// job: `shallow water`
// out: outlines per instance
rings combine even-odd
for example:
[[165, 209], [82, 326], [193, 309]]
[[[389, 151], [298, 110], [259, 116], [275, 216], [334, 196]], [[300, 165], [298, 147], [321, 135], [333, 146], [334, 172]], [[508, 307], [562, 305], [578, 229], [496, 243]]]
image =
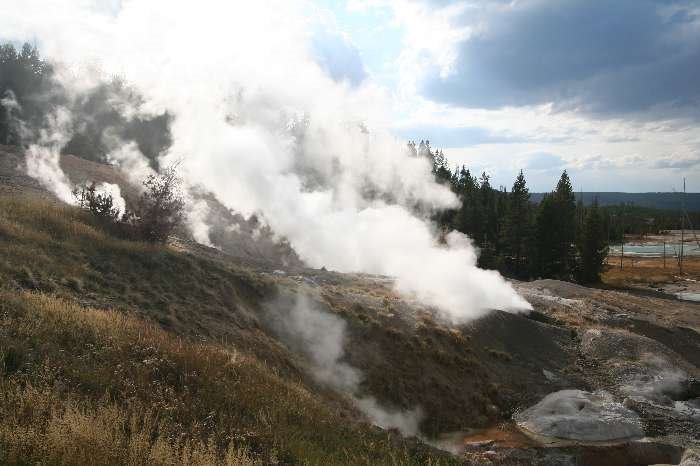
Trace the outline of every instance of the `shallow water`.
[[[662, 243], [650, 243], [646, 244], [632, 243], [624, 244], [624, 252], [625, 256], [654, 257], [661, 257], [664, 252], [664, 247]], [[685, 244], [683, 250], [683, 256], [693, 256], [700, 255], [700, 248], [695, 244]], [[670, 243], [666, 243], [666, 255], [669, 257], [676, 256], [680, 251], [680, 244]], [[620, 255], [621, 251], [620, 245], [610, 245], [610, 253], [613, 255]]]

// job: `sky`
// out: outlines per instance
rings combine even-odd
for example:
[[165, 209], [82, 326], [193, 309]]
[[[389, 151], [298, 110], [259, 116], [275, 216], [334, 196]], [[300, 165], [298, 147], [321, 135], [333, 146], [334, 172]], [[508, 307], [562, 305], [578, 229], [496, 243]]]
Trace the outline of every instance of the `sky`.
[[328, 66], [353, 64], [346, 77], [356, 86], [370, 80], [386, 88], [393, 102], [388, 125], [400, 138], [431, 141], [433, 147], [442, 148], [452, 165], [465, 164], [475, 172], [488, 171], [494, 184], [510, 187], [518, 171], [523, 169], [532, 191], [550, 191], [564, 168], [571, 174], [576, 190], [649, 192], [680, 190], [685, 176], [691, 191], [700, 191], [700, 169], [700, 2], [676, 0], [618, 0], [611, 2], [584, 0], [326, 0], [316, 3], [330, 24], [345, 41], [348, 53], [327, 61]]
[[[400, 140], [430, 140], [432, 146], [443, 150], [452, 166], [464, 164], [473, 171], [490, 173], [493, 185], [510, 187], [519, 170], [523, 169], [531, 191], [551, 191], [564, 168], [570, 173], [576, 191], [679, 191], [686, 176], [689, 191], [700, 191], [700, 2], [687, 0], [415, 0], [304, 0], [295, 3], [308, 19], [309, 46], [317, 63], [329, 77], [355, 90], [372, 89], [382, 116], [373, 116], [367, 126], [388, 129]], [[9, 10], [19, 8], [24, 18], [46, 16], [55, 0], [9, 3], [5, 22], [0, 18], [0, 39], [38, 41], [40, 48], [52, 51], [51, 34], [33, 35], [32, 29], [14, 27]], [[72, 0], [72, 4], [86, 5], [107, 24], [109, 15], [117, 15], [126, 3], [144, 0]], [[34, 24], [51, 24], [42, 18]], [[82, 41], [88, 51], [94, 44]]]

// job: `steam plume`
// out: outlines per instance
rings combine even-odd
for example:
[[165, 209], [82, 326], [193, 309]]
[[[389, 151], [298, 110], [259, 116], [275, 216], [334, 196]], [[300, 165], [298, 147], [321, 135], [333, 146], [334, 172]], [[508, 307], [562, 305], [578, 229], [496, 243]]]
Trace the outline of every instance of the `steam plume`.
[[[382, 109], [391, 106], [386, 92], [367, 79], [358, 87], [334, 80], [315, 59], [312, 33], [317, 16], [315, 9], [304, 1], [272, 0], [245, 3], [205, 0], [199, 2], [125, 1], [108, 10], [98, 1], [26, 0], [21, 8], [0, 4], [0, 25], [9, 37], [38, 37], [45, 55], [65, 63], [83, 63], [101, 59], [101, 67], [109, 73], [120, 74], [145, 97], [143, 103], [122, 110], [130, 118], [167, 111], [171, 116], [172, 145], [160, 158], [165, 165], [179, 159], [187, 185], [206, 187], [225, 205], [247, 215], [259, 212], [275, 232], [286, 237], [302, 259], [312, 266], [397, 276], [397, 289], [440, 309], [445, 317], [456, 322], [480, 316], [493, 307], [517, 312], [530, 307], [497, 273], [476, 268], [476, 253], [466, 236], [449, 233], [446, 244], [440, 244], [430, 222], [417, 212], [454, 206], [457, 200], [448, 189], [434, 182], [426, 159], [408, 156], [403, 144], [383, 129], [387, 124]], [[31, 150], [35, 176], [48, 176], [62, 200], [66, 194], [56, 161], [62, 138], [52, 138]], [[111, 159], [131, 161], [125, 168], [146, 166], [134, 162], [134, 146], [114, 148]], [[199, 240], [207, 244], [207, 230], [195, 205], [189, 217]], [[66, 80], [61, 84], [79, 94], [82, 80]], [[48, 156], [39, 147], [50, 147]]]
[[383, 428], [395, 428], [406, 436], [419, 434], [419, 423], [422, 417], [421, 409], [417, 408], [410, 410], [394, 410], [383, 407], [375, 398], [362, 395], [359, 387], [364, 375], [358, 369], [343, 361], [345, 355], [346, 323], [339, 317], [321, 309], [306, 294], [298, 294], [292, 304], [281, 299], [268, 305], [269, 321], [276, 332], [293, 350], [306, 356], [311, 363], [312, 374], [316, 380], [347, 394], [352, 398], [356, 406], [375, 424]]
[[61, 169], [59, 164], [61, 148], [70, 140], [70, 125], [71, 117], [65, 108], [59, 107], [54, 112], [47, 116], [48, 127], [40, 130], [38, 140], [29, 146], [26, 153], [26, 161], [28, 174], [36, 179], [50, 191], [54, 193], [59, 199], [67, 203], [73, 203], [72, 189], [68, 179]]

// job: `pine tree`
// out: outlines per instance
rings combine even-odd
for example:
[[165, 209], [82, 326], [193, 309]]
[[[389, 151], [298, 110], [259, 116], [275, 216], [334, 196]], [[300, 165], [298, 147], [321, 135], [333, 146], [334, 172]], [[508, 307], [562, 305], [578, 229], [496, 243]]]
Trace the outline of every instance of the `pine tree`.
[[[450, 183], [452, 179], [452, 173], [449, 168], [447, 160], [441, 150], [436, 150], [433, 155], [433, 166], [432, 170], [435, 177], [438, 183], [445, 184]], [[426, 141], [426, 146], [427, 150], [431, 153], [429, 143], [430, 142]]]
[[608, 248], [605, 227], [598, 205], [597, 198], [587, 212], [577, 246], [580, 259], [579, 263], [578, 274], [579, 281], [583, 283], [595, 283], [600, 281], [600, 275], [603, 269], [605, 259], [608, 253]]
[[564, 170], [557, 185], [555, 196], [559, 218], [557, 225], [559, 234], [557, 246], [559, 256], [561, 259], [563, 268], [562, 273], [562, 277], [568, 277], [572, 273], [575, 266], [576, 215], [576, 201], [571, 182], [566, 170]]
[[505, 221], [503, 237], [506, 251], [510, 255], [513, 262], [513, 270], [516, 275], [521, 276], [525, 275], [527, 271], [526, 263], [528, 258], [528, 251], [531, 246], [532, 232], [529, 190], [526, 185], [526, 181], [522, 169], [514, 182], [509, 198], [508, 209]]
[[549, 278], [557, 276], [558, 272], [560, 271], [558, 254], [554, 245], [557, 240], [557, 234], [553, 226], [556, 222], [556, 204], [553, 193], [545, 194], [538, 207], [536, 219], [536, 248], [537, 252], [536, 267], [538, 272], [541, 277]]
[[545, 196], [540, 204], [537, 219], [537, 234], [538, 268], [542, 276], [551, 278], [570, 279], [575, 265], [576, 213], [575, 197], [568, 174], [564, 171], [559, 180], [555, 191]]
[[481, 206], [479, 194], [479, 186], [476, 178], [472, 176], [469, 170], [463, 167], [460, 173], [460, 191], [462, 204], [455, 217], [454, 228], [459, 231], [466, 234], [478, 242], [481, 235], [482, 222], [481, 221]]

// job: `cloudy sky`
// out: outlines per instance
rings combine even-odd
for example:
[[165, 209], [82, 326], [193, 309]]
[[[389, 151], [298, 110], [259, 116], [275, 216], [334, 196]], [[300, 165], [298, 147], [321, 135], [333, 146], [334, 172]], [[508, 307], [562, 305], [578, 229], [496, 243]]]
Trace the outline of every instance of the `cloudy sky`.
[[[293, 4], [306, 11], [312, 53], [317, 63], [332, 79], [358, 89], [371, 88], [386, 117], [371, 123], [389, 128], [399, 139], [429, 139], [434, 147], [442, 148], [452, 164], [465, 164], [474, 171], [491, 173], [495, 185], [510, 185], [521, 167], [533, 191], [551, 190], [563, 168], [571, 172], [576, 190], [595, 191], [670, 191], [682, 187], [682, 178], [687, 176], [689, 191], [700, 191], [700, 4], [695, 0], [301, 0]], [[66, 38], [68, 29], [81, 29], [72, 14], [96, 15], [106, 24], [133, 0], [70, 0], [62, 6], [59, 0], [10, 0], [0, 5], [0, 39], [36, 41], [45, 54], [81, 47], [88, 51], [97, 41], [82, 38], [60, 44], [58, 37]], [[246, 5], [222, 1], [226, 14], [245, 14]], [[91, 20], [97, 38], [98, 24]], [[195, 28], [182, 34], [199, 34]], [[270, 30], [264, 33], [274, 36], [278, 31]]]
[[617, 0], [613, 2], [582, 0], [324, 0], [318, 3], [327, 31], [333, 31], [334, 40], [321, 41], [317, 47], [318, 58], [337, 80], [342, 76], [355, 86], [371, 80], [387, 88], [393, 103], [389, 125], [402, 138], [428, 138], [433, 146], [443, 148], [450, 161], [492, 173], [495, 183], [510, 186], [518, 169], [523, 168], [533, 191], [550, 190], [564, 168], [572, 174], [577, 191], [668, 191], [682, 187], [682, 177], [687, 176], [690, 190], [700, 191], [700, 106], [700, 2], [679, 0]]

